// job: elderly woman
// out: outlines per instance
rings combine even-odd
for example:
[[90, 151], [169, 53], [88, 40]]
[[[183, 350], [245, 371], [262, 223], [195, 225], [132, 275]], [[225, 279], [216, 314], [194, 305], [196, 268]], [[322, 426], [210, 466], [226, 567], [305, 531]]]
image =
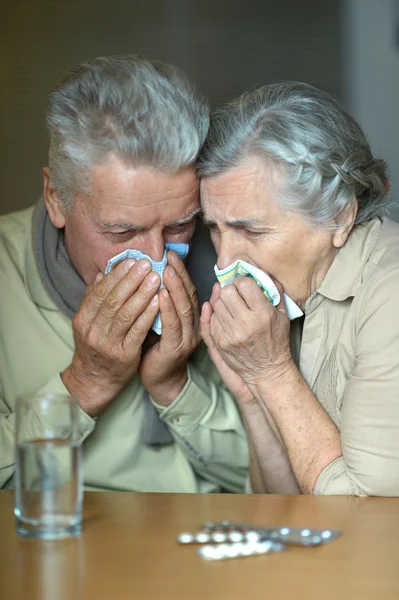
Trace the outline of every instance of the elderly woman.
[[[204, 305], [201, 320], [202, 335], [224, 381], [238, 400], [252, 450], [251, 485], [254, 492], [373, 495], [386, 496], [399, 495], [399, 318], [397, 311], [399, 292], [399, 225], [380, 216], [388, 186], [385, 162], [374, 158], [361, 129], [333, 97], [306, 84], [288, 82], [267, 86], [245, 94], [215, 113], [198, 168], [202, 177], [202, 205], [218, 255], [218, 268], [225, 268], [239, 258], [269, 274], [276, 284], [282, 300], [274, 307], [253, 279], [239, 276], [223, 289], [216, 283], [210, 302]], [[283, 291], [301, 308], [305, 316], [289, 322]]]

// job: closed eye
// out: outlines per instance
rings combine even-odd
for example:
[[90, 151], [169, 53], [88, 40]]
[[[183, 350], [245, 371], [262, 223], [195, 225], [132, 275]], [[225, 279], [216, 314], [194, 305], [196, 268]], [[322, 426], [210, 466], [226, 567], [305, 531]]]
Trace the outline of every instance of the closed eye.
[[252, 230], [247, 228], [242, 228], [243, 232], [243, 234], [247, 237], [251, 239], [255, 239], [259, 238], [265, 234], [265, 232], [257, 231]]
[[126, 230], [128, 231], [114, 232], [107, 232], [109, 236], [116, 241], [127, 240], [131, 239], [137, 232], [138, 231], [132, 230]]
[[178, 235], [187, 232], [191, 230], [195, 224], [194, 220], [185, 223], [172, 225], [166, 228], [167, 233], [173, 235]]

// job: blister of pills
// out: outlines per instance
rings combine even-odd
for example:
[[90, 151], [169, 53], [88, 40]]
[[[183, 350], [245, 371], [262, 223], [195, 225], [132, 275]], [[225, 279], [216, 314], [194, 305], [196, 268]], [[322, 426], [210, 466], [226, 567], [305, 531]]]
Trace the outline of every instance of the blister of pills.
[[198, 552], [202, 557], [208, 560], [216, 560], [276, 552], [280, 552], [290, 545], [308, 547], [321, 545], [333, 541], [342, 533], [338, 530], [290, 527], [287, 526], [272, 528], [252, 524], [226, 521], [204, 523], [196, 533], [182, 532], [177, 539], [178, 543], [189, 545], [200, 545]]
[[201, 557], [207, 560], [219, 560], [231, 558], [244, 557], [259, 555], [270, 553], [280, 552], [286, 549], [286, 545], [270, 541], [263, 541], [265, 542], [249, 543], [234, 543], [228, 544], [224, 543], [215, 545], [205, 545], [200, 547], [197, 552]]

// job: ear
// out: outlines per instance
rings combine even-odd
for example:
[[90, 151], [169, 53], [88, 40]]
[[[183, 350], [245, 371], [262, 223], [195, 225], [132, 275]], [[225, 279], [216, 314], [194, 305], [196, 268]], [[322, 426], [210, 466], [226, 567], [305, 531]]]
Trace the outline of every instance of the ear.
[[358, 208], [358, 202], [356, 199], [351, 210], [345, 213], [342, 218], [343, 224], [337, 228], [333, 235], [333, 244], [335, 248], [341, 248], [345, 243], [349, 235], [353, 228], [354, 222], [357, 214]]
[[43, 178], [43, 182], [44, 198], [48, 214], [51, 221], [54, 226], [61, 229], [65, 226], [65, 217], [64, 212], [58, 191], [53, 187], [50, 181], [49, 172], [49, 168], [44, 166], [42, 170]]

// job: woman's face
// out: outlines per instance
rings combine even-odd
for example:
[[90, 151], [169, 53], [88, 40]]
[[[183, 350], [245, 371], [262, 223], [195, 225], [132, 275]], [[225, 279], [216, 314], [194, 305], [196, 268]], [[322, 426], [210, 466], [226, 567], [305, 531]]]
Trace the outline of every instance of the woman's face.
[[210, 225], [212, 239], [218, 255], [218, 268], [224, 268], [238, 259], [244, 260], [258, 267], [279, 281], [283, 286], [284, 290], [302, 309], [307, 299], [319, 286], [332, 262], [338, 248], [344, 244], [351, 228], [343, 228], [332, 232], [309, 223], [297, 213], [282, 209], [278, 203], [283, 175], [272, 163], [268, 165], [258, 157], [252, 157], [234, 169], [217, 176], [203, 179], [201, 183], [201, 201], [206, 223]]

